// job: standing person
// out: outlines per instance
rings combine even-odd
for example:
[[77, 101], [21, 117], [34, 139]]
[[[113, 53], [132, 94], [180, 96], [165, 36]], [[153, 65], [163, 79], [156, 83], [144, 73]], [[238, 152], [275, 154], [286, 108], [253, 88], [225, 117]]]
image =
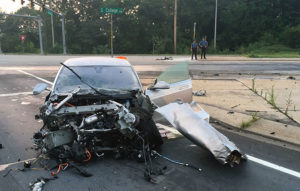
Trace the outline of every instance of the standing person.
[[197, 60], [197, 52], [198, 46], [195, 39], [194, 41], [193, 39], [192, 45], [191, 43], [191, 47], [192, 55], [191, 60], [193, 60], [193, 56], [195, 56], [195, 60]]
[[208, 46], [208, 41], [207, 43], [206, 38], [203, 37], [201, 43], [200, 41], [199, 45], [201, 49], [201, 60], [203, 56], [205, 60], [206, 58], [206, 50]]

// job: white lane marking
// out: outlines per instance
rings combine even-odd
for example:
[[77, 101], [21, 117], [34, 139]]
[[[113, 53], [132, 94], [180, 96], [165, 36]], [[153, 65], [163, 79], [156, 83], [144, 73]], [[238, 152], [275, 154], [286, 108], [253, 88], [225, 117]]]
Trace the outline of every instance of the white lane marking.
[[30, 95], [31, 94], [32, 95], [34, 93], [30, 92], [21, 92], [17, 93], [12, 93], [4, 94], [0, 94], [0, 97], [16, 96], [19, 95]]
[[53, 83], [45, 79], [39, 77], [30, 73], [26, 72], [22, 70], [16, 70], [18, 71], [25, 74], [33, 77], [39, 80], [49, 84], [52, 85], [53, 85]]
[[12, 165], [13, 165], [25, 162], [26, 161], [32, 161], [36, 159], [37, 158], [30, 158], [32, 159], [28, 159], [16, 162], [12, 163], [4, 164], [0, 165], [0, 171], [3, 171], [4, 170], [8, 167]]
[[29, 102], [21, 102], [21, 105], [29, 105], [31, 103]]
[[290, 169], [274, 164], [267, 161], [265, 161], [249, 155], [246, 155], [248, 159], [249, 160], [262, 165], [282, 172], [296, 177], [299, 178], [300, 178], [300, 173]]

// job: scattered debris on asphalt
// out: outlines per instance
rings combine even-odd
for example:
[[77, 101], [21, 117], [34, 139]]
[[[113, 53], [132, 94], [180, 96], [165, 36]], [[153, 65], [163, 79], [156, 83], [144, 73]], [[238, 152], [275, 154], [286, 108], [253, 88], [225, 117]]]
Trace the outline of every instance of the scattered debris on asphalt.
[[230, 114], [234, 114], [234, 111], [229, 111], [226, 113]]
[[31, 161], [24, 161], [24, 168], [30, 168], [31, 166]]
[[14, 169], [10, 169], [2, 176], [5, 177]]
[[43, 186], [49, 181], [57, 179], [56, 175], [55, 177], [50, 178], [46, 178], [42, 177], [38, 178], [36, 181], [32, 182], [29, 183], [29, 186], [32, 191], [42, 191]]
[[202, 169], [190, 164], [181, 162], [171, 159], [168, 157], [164, 156], [157, 152], [158, 151], [153, 150], [152, 152], [153, 154], [158, 156], [164, 159], [165, 159], [170, 162], [176, 164], [187, 167], [189, 167], [201, 172], [202, 170]]
[[289, 76], [288, 78], [287, 76], [287, 79], [291, 80], [295, 80], [297, 79], [293, 76]]
[[272, 135], [273, 135], [276, 133], [274, 132], [269, 133]]
[[172, 59], [174, 58], [170, 57], [165, 56], [165, 57], [155, 59], [158, 60], [174, 60]]
[[193, 92], [193, 95], [196, 96], [206, 96], [206, 90], [201, 90]]

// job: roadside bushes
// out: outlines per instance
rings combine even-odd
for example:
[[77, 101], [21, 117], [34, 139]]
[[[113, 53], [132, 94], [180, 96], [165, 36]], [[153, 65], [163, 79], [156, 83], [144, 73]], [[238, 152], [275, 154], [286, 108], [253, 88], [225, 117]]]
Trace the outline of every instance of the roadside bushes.
[[298, 25], [294, 27], [287, 27], [282, 33], [280, 38], [283, 43], [288, 46], [292, 48], [300, 48], [300, 25]]

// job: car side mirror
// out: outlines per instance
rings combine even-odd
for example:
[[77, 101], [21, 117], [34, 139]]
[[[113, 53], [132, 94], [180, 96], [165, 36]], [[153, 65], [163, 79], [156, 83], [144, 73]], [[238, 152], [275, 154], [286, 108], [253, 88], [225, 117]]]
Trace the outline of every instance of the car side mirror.
[[48, 87], [48, 85], [44, 83], [40, 83], [36, 85], [33, 90], [33, 95], [37, 95], [41, 93], [47, 89]]
[[162, 81], [158, 81], [158, 82], [148, 88], [149, 90], [164, 89], [170, 89], [170, 84], [166, 83], [168, 82]]

